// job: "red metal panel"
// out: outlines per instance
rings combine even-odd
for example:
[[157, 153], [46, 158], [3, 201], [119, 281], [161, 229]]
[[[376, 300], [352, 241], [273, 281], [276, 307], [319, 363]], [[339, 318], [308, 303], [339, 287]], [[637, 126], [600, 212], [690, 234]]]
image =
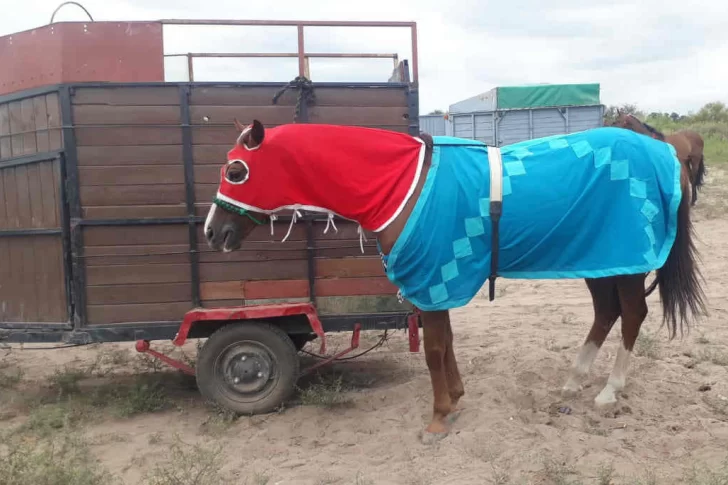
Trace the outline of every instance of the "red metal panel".
[[164, 81], [164, 72], [162, 24], [158, 22], [69, 22], [49, 25], [36, 29], [0, 37], [0, 92], [2, 94], [58, 83], [87, 82], [147, 82]]

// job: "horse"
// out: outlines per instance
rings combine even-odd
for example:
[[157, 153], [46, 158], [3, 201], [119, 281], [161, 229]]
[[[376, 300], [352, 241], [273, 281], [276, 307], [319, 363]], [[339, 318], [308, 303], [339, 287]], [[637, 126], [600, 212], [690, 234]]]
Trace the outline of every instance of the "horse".
[[[690, 214], [689, 175], [670, 146], [620, 128], [604, 127], [569, 135], [558, 135], [497, 148], [475, 141], [449, 137], [415, 136], [376, 128], [295, 123], [266, 129], [258, 119], [245, 126], [235, 119], [239, 135], [221, 167], [219, 188], [205, 220], [203, 234], [211, 250], [235, 251], [256, 226], [268, 223], [274, 212], [293, 210], [292, 227], [300, 210], [325, 212], [358, 222], [362, 228], [374, 230], [385, 274], [420, 314], [426, 364], [429, 371], [433, 399], [431, 419], [419, 437], [428, 445], [448, 436], [459, 414], [465, 392], [454, 349], [449, 309], [467, 304], [490, 279], [492, 301], [494, 277], [583, 278], [593, 301], [594, 321], [574, 360], [561, 391], [566, 398], [578, 394], [601, 347], [617, 319], [621, 317], [622, 341], [607, 383], [593, 401], [599, 409], [615, 406], [626, 382], [631, 353], [648, 312], [645, 289], [646, 274], [656, 270], [664, 322], [672, 341], [679, 325], [681, 334], [700, 313], [706, 313]], [[575, 196], [567, 192], [581, 180], [585, 188]], [[513, 202], [521, 189], [526, 207]], [[465, 204], [467, 210], [473, 217], [462, 214], [457, 203]], [[518, 217], [530, 217], [526, 223], [518, 223]]]
[[665, 134], [631, 114], [618, 112], [618, 118], [609, 125], [631, 130], [673, 145], [681, 162], [687, 165], [689, 169], [692, 188], [692, 197], [691, 204], [695, 205], [697, 201], [697, 194], [704, 184], [706, 169], [704, 161], [704, 141], [700, 134], [692, 130], [681, 130], [669, 135]]

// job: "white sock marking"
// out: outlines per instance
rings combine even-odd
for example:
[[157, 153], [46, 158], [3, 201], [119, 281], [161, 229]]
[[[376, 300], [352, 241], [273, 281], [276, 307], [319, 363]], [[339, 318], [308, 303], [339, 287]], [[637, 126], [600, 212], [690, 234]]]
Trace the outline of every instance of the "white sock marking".
[[613, 404], [617, 402], [617, 393], [624, 389], [631, 355], [631, 351], [629, 351], [622, 346], [620, 346], [615, 362], [615, 364], [605, 387], [595, 399], [595, 403], [599, 406]]
[[571, 374], [567, 382], [562, 389], [565, 391], [569, 391], [576, 392], [580, 390], [581, 382], [583, 378], [587, 375], [599, 351], [599, 348], [594, 342], [590, 341], [583, 344], [572, 367]]

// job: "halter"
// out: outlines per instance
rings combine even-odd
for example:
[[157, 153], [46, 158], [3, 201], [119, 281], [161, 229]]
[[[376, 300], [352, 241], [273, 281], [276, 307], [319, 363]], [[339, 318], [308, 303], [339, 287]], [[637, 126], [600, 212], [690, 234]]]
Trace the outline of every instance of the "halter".
[[247, 217], [257, 225], [262, 225], [266, 223], [260, 221], [249, 213], [247, 210], [233, 205], [216, 197], [214, 197], [212, 202], [224, 210], [243, 216]]

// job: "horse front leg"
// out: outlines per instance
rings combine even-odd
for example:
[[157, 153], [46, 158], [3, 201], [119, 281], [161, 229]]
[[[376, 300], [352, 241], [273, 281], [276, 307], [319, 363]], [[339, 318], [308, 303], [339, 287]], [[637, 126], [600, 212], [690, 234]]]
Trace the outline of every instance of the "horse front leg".
[[447, 368], [445, 360], [448, 344], [448, 335], [449, 313], [445, 311], [427, 312], [421, 312], [425, 357], [430, 375], [434, 401], [432, 419], [422, 435], [422, 442], [431, 443], [446, 436], [449, 432], [449, 427], [446, 420], [452, 409], [452, 400], [449, 390]]

